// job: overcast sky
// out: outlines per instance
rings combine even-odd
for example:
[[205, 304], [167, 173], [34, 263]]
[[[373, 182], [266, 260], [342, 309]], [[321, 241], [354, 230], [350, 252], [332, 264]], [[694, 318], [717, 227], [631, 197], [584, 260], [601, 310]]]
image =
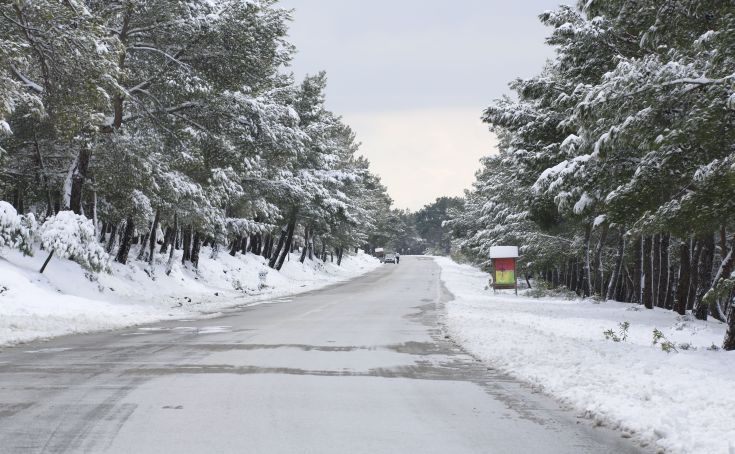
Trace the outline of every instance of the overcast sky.
[[387, 187], [398, 208], [417, 209], [443, 195], [461, 195], [471, 184], [481, 156], [494, 152], [494, 139], [479, 119], [483, 109], [493, 100], [508, 92], [507, 85], [513, 78], [535, 75], [554, 52], [543, 41], [549, 31], [539, 23], [537, 15], [555, 7], [564, 0], [454, 0], [281, 0], [281, 6], [295, 9], [289, 40], [299, 49], [291, 68], [298, 77], [326, 69], [329, 80], [327, 94], [329, 108], [342, 116], [355, 131], [362, 145], [360, 153], [366, 156]]

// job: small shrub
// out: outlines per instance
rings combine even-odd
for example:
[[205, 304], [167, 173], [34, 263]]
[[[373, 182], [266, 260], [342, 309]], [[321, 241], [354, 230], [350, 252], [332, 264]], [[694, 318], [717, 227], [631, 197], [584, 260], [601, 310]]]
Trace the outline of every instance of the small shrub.
[[607, 340], [611, 340], [615, 342], [623, 342], [627, 340], [628, 336], [628, 330], [630, 326], [629, 322], [626, 321], [618, 324], [620, 330], [616, 333], [613, 329], [609, 329], [603, 332], [604, 335]]
[[653, 329], [653, 340], [652, 345], [660, 345], [661, 350], [668, 353], [673, 352], [678, 352], [675, 344], [666, 338], [664, 334], [657, 329]]
[[37, 224], [33, 214], [23, 215], [19, 215], [12, 205], [4, 201], [0, 201], [0, 248], [7, 247], [20, 249], [26, 255], [32, 255], [32, 251], [33, 237], [37, 228]]
[[536, 298], [554, 297], [557, 298], [561, 297], [567, 300], [577, 299], [578, 295], [564, 286], [553, 288], [545, 281], [537, 281], [534, 287], [524, 292], [524, 295]]
[[109, 270], [109, 256], [96, 240], [95, 230], [92, 221], [81, 215], [76, 214], [70, 211], [62, 211], [53, 216], [49, 217], [40, 228], [40, 235], [43, 246], [54, 255], [61, 258], [67, 258], [78, 263], [86, 270], [96, 272]]

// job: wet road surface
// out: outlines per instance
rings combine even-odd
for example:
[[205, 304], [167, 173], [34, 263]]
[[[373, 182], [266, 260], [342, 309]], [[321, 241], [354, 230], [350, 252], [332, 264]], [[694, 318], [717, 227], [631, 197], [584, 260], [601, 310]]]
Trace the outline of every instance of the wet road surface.
[[452, 298], [441, 286], [439, 267], [426, 257], [402, 257], [401, 265], [387, 265], [352, 282], [266, 304], [239, 309], [216, 319], [169, 322], [107, 333], [59, 338], [50, 342], [26, 344], [0, 351], [0, 453], [271, 453], [640, 453], [617, 433], [592, 424], [474, 359], [445, 337], [439, 324], [442, 305]]

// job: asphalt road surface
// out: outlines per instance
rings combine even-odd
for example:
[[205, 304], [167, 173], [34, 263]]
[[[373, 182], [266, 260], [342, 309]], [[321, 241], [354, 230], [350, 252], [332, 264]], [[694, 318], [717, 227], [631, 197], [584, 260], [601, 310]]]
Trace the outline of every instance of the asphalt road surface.
[[93, 335], [71, 336], [48, 342], [22, 345], [0, 351], [0, 453], [19, 453], [457, 453], [633, 453], [640, 452], [618, 434], [593, 424], [470, 357], [444, 335], [439, 323], [443, 304], [452, 298], [441, 286], [439, 268], [430, 258], [402, 257], [400, 265], [386, 264], [374, 272], [344, 284], [259, 306], [238, 308], [222, 317], [195, 321], [185, 320]]

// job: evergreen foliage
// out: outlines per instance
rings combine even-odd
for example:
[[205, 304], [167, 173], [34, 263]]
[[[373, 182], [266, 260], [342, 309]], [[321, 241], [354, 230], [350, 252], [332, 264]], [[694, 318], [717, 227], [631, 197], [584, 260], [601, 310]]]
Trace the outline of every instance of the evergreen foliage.
[[300, 246], [306, 251], [318, 241], [322, 260], [328, 250], [341, 258], [343, 249], [363, 245], [378, 226], [380, 216], [389, 211], [391, 200], [367, 161], [357, 155], [358, 145], [352, 130], [324, 106], [326, 75], [321, 73], [296, 83], [287, 68], [295, 48], [286, 40], [291, 11], [278, 7], [276, 0], [119, 0], [38, 0], [0, 3], [0, 197], [13, 203], [3, 207], [2, 244], [29, 249], [22, 239], [20, 213], [32, 213], [45, 222], [39, 231], [43, 245], [57, 257], [71, 257], [94, 272], [105, 268], [107, 253], [122, 264], [133, 258], [153, 263], [155, 250], [182, 249], [182, 262], [196, 268], [201, 246], [227, 247], [230, 253], [262, 253], [273, 268], [280, 268], [288, 253]]
[[508, 244], [521, 246], [523, 271], [538, 275], [554, 287], [567, 286], [582, 295], [594, 295], [685, 312], [692, 311], [699, 318], [715, 317], [730, 324], [725, 348], [735, 349], [735, 312], [730, 281], [735, 243], [735, 111], [733, 107], [735, 77], [735, 3], [712, 0], [643, 1], [639, 2], [584, 0], [576, 8], [564, 6], [540, 15], [540, 20], [552, 30], [546, 42], [558, 52], [538, 76], [511, 82], [515, 97], [497, 100], [484, 111], [484, 119], [500, 139], [500, 154], [484, 158], [472, 190], [467, 193], [465, 208], [449, 222], [463, 252], [486, 264], [490, 246]]

